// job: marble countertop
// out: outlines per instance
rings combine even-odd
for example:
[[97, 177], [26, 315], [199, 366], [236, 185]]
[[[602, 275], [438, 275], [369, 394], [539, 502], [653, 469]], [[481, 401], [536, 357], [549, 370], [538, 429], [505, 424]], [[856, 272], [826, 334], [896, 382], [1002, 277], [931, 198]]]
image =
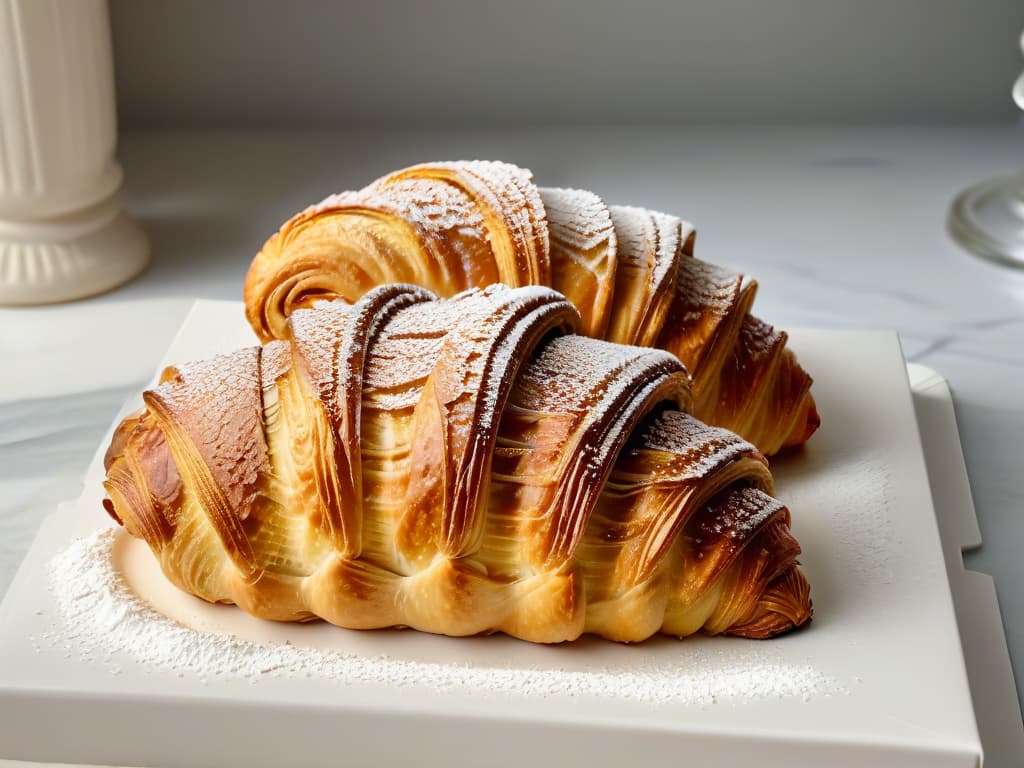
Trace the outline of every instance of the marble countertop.
[[120, 152], [126, 172], [125, 205], [142, 223], [153, 243], [153, 261], [147, 273], [117, 292], [57, 307], [0, 310], [0, 593], [6, 589], [41, 520], [59, 500], [77, 495], [81, 475], [122, 402], [148, 380], [194, 297], [240, 299], [244, 270], [262, 243], [291, 213], [339, 189], [361, 185], [388, 170], [429, 158], [495, 157], [529, 166], [543, 185], [591, 188], [610, 202], [644, 205], [682, 215], [698, 225], [697, 255], [756, 276], [760, 284], [755, 313], [779, 326], [898, 330], [908, 359], [936, 368], [951, 384], [984, 546], [964, 556], [967, 567], [994, 575], [1020, 694], [1024, 662], [1024, 493], [1020, 457], [1024, 434], [1024, 275], [962, 253], [944, 232], [947, 207], [958, 190], [986, 176], [1024, 168], [1024, 128], [1017, 126], [905, 127], [806, 128], [566, 129], [537, 131], [341, 134], [143, 134], [122, 136]]

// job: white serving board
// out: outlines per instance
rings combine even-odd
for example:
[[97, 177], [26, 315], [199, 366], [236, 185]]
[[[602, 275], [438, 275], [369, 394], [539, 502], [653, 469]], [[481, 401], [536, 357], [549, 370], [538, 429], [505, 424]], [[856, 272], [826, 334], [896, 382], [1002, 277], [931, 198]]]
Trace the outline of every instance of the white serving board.
[[[207, 630], [226, 629], [255, 640], [282, 641], [432, 664], [523, 672], [562, 670], [568, 675], [610, 670], [628, 680], [633, 667], [700, 665], [755, 669], [761, 663], [815, 670], [836, 685], [804, 696], [757, 696], [736, 700], [724, 688], [714, 702], [680, 700], [654, 706], [626, 695], [525, 695], [482, 687], [440, 690], [426, 685], [342, 681], [303, 677], [217, 678], [146, 667], [126, 653], [114, 653], [116, 665], [85, 658], [75, 648], [39, 642], [61, 622], [47, 584], [47, 564], [73, 540], [110, 524], [101, 507], [102, 444], [80, 497], [47, 520], [0, 608], [0, 757], [109, 764], [221, 766], [446, 764], [456, 766], [584, 763], [594, 766], [672, 759], [727, 765], [753, 759], [759, 766], [978, 766], [981, 748], [914, 409], [898, 339], [892, 334], [801, 331], [792, 333], [792, 345], [812, 375], [824, 425], [804, 451], [775, 462], [778, 495], [791, 507], [815, 604], [815, 621], [805, 630], [767, 642], [712, 637], [624, 646], [593, 640], [562, 647], [538, 647], [501, 637], [456, 640], [407, 632], [357, 633], [322, 625], [300, 627], [257, 622], [232, 609], [215, 609], [175, 594], [147, 575], [144, 560], [128, 557], [126, 578], [171, 615]], [[238, 303], [198, 302], [168, 353], [167, 361], [189, 360], [253, 343]]]

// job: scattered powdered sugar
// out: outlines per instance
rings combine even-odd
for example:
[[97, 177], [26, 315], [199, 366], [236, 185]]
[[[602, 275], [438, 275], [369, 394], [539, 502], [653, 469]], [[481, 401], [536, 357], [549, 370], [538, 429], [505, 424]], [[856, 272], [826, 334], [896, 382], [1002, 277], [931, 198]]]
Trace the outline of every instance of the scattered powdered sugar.
[[872, 452], [866, 455], [846, 458], [843, 477], [849, 479], [834, 490], [830, 511], [832, 529], [839, 544], [837, 549], [846, 565], [846, 572], [852, 577], [864, 583], [891, 584], [894, 576], [890, 562], [890, 551], [901, 549], [902, 541], [896, 538], [890, 512], [890, 499], [892, 480], [889, 465], [880, 454]]
[[667, 663], [664, 654], [651, 654], [643, 646], [620, 650], [629, 653], [629, 661], [619, 668], [595, 665], [579, 669], [480, 666], [469, 663], [438, 663], [281, 644], [259, 643], [230, 635], [193, 629], [165, 617], [136, 595], [112, 563], [116, 531], [108, 528], [72, 543], [50, 562], [51, 589], [64, 625], [37, 637], [37, 641], [70, 655], [76, 651], [85, 662], [103, 662], [113, 675], [121, 672], [116, 656], [126, 656], [147, 669], [198, 677], [204, 684], [210, 677], [244, 678], [255, 684], [263, 677], [314, 678], [341, 685], [366, 685], [400, 688], [415, 686], [437, 691], [492, 696], [611, 698], [652, 706], [679, 704], [706, 707], [719, 702], [738, 703], [795, 697], [808, 701], [813, 697], [847, 693], [839, 683], [809, 665], [785, 661], [777, 651], [759, 644], [744, 645], [742, 655], [730, 651], [728, 639], [721, 642], [721, 648], [692, 647]]

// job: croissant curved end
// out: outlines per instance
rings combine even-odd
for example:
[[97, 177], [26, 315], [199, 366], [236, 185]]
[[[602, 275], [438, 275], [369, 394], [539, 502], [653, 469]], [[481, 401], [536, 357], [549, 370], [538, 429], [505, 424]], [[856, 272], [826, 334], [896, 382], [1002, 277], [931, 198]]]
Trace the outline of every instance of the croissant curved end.
[[144, 539], [152, 547], [163, 547], [173, 532], [173, 509], [180, 491], [180, 479], [162, 436], [147, 411], [140, 411], [124, 419], [116, 430], [104, 459], [107, 476], [104, 486], [108, 496], [103, 501], [103, 507], [116, 522], [124, 526], [133, 535]]
[[781, 448], [786, 449], [803, 446], [820, 427], [822, 422], [813, 396], [808, 392], [802, 405], [803, 416], [795, 421], [793, 428], [783, 441]]

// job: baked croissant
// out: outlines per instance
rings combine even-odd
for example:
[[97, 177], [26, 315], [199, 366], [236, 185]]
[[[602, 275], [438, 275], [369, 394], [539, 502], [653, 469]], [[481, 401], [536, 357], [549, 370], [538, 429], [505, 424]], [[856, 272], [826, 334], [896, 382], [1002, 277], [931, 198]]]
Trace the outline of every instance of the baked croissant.
[[809, 377], [786, 347], [786, 335], [749, 314], [757, 283], [693, 257], [694, 227], [675, 217], [638, 208], [610, 206], [588, 191], [536, 188], [528, 171], [500, 162], [457, 162], [420, 165], [385, 176], [360, 191], [335, 195], [291, 218], [264, 246], [251, 265], [244, 287], [247, 319], [263, 341], [288, 338], [287, 319], [295, 310], [329, 297], [354, 301], [375, 286], [390, 283], [416, 283], [444, 296], [498, 282], [511, 286], [548, 285], [565, 295], [581, 311], [581, 333], [619, 343], [662, 348], [679, 357], [693, 376], [693, 412], [700, 420], [738, 432], [767, 455], [806, 441], [819, 425]]
[[420, 287], [392, 285], [369, 290], [355, 305], [335, 300], [290, 313], [288, 341], [275, 341], [195, 364], [168, 368], [158, 387], [144, 394], [145, 409], [120, 424], [107, 454], [106, 508], [131, 534], [145, 539], [173, 584], [206, 600], [236, 604], [259, 618], [302, 621], [318, 617], [349, 628], [409, 627], [450, 636], [500, 632], [543, 644], [571, 640], [586, 632], [621, 641], [640, 641], [658, 632], [683, 636], [699, 631], [764, 638], [806, 623], [811, 614], [809, 587], [795, 560], [801, 550], [789, 530], [789, 512], [773, 496], [767, 461], [746, 440], [685, 414], [691, 403], [689, 378], [678, 360], [662, 351], [617, 345], [569, 333], [581, 323], [574, 306], [549, 288], [492, 286], [440, 300]]

